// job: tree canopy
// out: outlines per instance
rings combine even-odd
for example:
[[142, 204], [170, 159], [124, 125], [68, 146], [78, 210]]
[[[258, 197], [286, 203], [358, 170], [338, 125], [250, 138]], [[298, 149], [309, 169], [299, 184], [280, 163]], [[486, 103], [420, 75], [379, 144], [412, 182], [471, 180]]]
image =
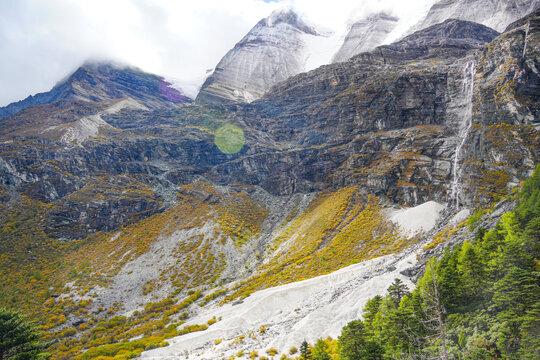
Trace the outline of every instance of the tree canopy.
[[40, 336], [35, 327], [30, 323], [18, 312], [12, 311], [0, 307], [0, 360], [38, 360], [47, 359], [49, 356], [43, 352], [48, 345], [40, 342]]

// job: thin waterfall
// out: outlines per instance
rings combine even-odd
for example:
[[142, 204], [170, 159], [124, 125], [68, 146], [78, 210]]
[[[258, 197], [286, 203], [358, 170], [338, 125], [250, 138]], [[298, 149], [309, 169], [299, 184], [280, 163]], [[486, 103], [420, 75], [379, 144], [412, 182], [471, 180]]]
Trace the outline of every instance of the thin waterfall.
[[526, 26], [525, 31], [524, 45], [522, 57], [524, 58], [526, 53], [528, 37], [530, 25], [530, 21], [528, 21]]
[[465, 143], [472, 125], [473, 96], [474, 88], [474, 83], [476, 71], [476, 63], [473, 61], [469, 61], [464, 66], [462, 72], [463, 78], [461, 91], [464, 105], [460, 115], [461, 119], [459, 126], [459, 130], [458, 134], [459, 142], [455, 150], [453, 162], [453, 178], [451, 186], [450, 205], [455, 207], [456, 209], [459, 207], [462, 185], [461, 181], [462, 169], [460, 166], [460, 157], [462, 149]]

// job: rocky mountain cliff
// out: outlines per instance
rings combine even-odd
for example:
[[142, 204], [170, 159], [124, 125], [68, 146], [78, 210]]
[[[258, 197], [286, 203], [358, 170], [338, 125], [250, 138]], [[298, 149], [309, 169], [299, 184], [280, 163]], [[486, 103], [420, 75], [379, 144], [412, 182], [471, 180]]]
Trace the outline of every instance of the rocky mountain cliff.
[[308, 54], [305, 40], [305, 36], [319, 36], [315, 29], [307, 25], [292, 10], [278, 10], [256, 24], [254, 28], [223, 57], [216, 67], [214, 71], [202, 86], [196, 100], [199, 104], [216, 103], [225, 103], [233, 101], [250, 102], [261, 97], [273, 85], [303, 71]]
[[[173, 201], [176, 187], [202, 177], [221, 185], [237, 183], [260, 186], [273, 195], [289, 195], [360, 184], [367, 193], [376, 194], [396, 203], [416, 205], [428, 200], [450, 202], [456, 166], [468, 160], [463, 185], [470, 191], [461, 193], [460, 203], [468, 206], [489, 202], [492, 197], [504, 194], [528, 174], [538, 157], [537, 130], [532, 126], [538, 122], [534, 55], [536, 50], [532, 45], [524, 52], [525, 24], [498, 37], [496, 32], [484, 26], [464, 21], [450, 20], [411, 35], [400, 41], [357, 56], [345, 63], [330, 65], [289, 79], [277, 85], [261, 100], [250, 104], [219, 108], [184, 105], [179, 107], [165, 99], [155, 81], [152, 88], [137, 80], [129, 98], [104, 101], [63, 100], [26, 109], [3, 120], [0, 169], [7, 199], [16, 200], [19, 193], [44, 202], [60, 201], [71, 194], [85, 191], [89, 180], [99, 176], [107, 189], [114, 176], [130, 175], [142, 186], [150, 186], [150, 192], [141, 191], [141, 204], [130, 208], [141, 215], [153, 213], [134, 209], [148, 207], [148, 201]], [[245, 135], [245, 144], [238, 154], [224, 154], [214, 145], [213, 132], [230, 121], [241, 127]], [[99, 208], [105, 207], [110, 214], [123, 212], [122, 198], [115, 195], [108, 204], [88, 196], [82, 198]], [[510, 135], [501, 143], [488, 140], [501, 122]], [[465, 120], [463, 110], [470, 106], [475, 114], [467, 134], [459, 132]], [[528, 43], [535, 44], [537, 24], [528, 22]], [[474, 81], [474, 88], [468, 97], [462, 92], [464, 81]], [[122, 224], [125, 218], [118, 217], [104, 228], [111, 229]], [[128, 79], [132, 72], [112, 72], [115, 78]], [[51, 229], [61, 222], [56, 215], [50, 215]], [[102, 230], [102, 220], [96, 220], [89, 229]], [[520, 155], [509, 162], [503, 161], [507, 152]], [[465, 72], [466, 66], [475, 68], [474, 80]], [[457, 145], [467, 150], [459, 154], [460, 161], [455, 162]], [[104, 94], [101, 83], [91, 93]], [[505, 155], [495, 153], [492, 146], [500, 146]], [[124, 92], [115, 92], [113, 96], [124, 96]], [[483, 49], [474, 55], [473, 49]]]
[[[517, 30], [494, 39], [490, 48], [494, 49], [498, 46], [511, 47], [512, 51], [503, 50], [506, 58], [493, 63], [494, 54], [463, 57], [467, 52], [493, 39], [497, 33], [481, 25], [460, 21], [449, 21], [414, 34], [400, 42], [378, 48], [370, 53], [362, 54], [342, 64], [333, 64], [292, 78], [278, 85], [260, 101], [244, 108], [236, 114], [254, 128], [261, 128], [277, 141], [288, 145], [289, 151], [283, 151], [271, 168], [279, 168], [283, 174], [273, 180], [278, 182], [277, 186], [264, 180], [265, 188], [283, 193], [354, 184], [361, 184], [367, 192], [389, 197], [394, 201], [413, 205], [431, 199], [443, 202], [449, 201], [454, 152], [460, 142], [459, 125], [464, 120], [462, 112], [470, 101], [475, 112], [474, 125], [482, 128], [494, 125], [490, 114], [494, 110], [499, 120], [517, 128], [525, 123], [533, 125], [538, 117], [536, 108], [527, 105], [531, 98], [524, 103], [520, 95], [511, 95], [506, 101], [515, 105], [499, 107], [498, 103], [483, 100], [493, 98], [495, 92], [509, 82], [527, 80], [515, 78], [516, 71], [535, 72], [518, 66], [521, 62], [525, 30]], [[470, 62], [490, 65], [490, 70], [486, 69], [475, 75], [474, 99], [466, 98], [462, 92], [463, 82], [467, 80], [464, 70]], [[504, 187], [516, 182], [515, 171], [520, 167], [524, 172], [520, 177], [531, 171], [526, 163], [535, 163], [538, 155], [533, 146], [526, 146], [516, 152], [535, 154], [519, 166], [511, 165], [505, 177], [509, 182]], [[244, 178], [251, 178], [244, 159], [218, 166], [213, 171], [223, 175], [242, 170]], [[489, 152], [475, 152], [478, 163], [483, 163], [482, 157], [489, 156]], [[492, 194], [502, 191], [501, 183], [488, 190]], [[475, 111], [479, 106], [498, 108], [484, 112]], [[537, 136], [536, 130], [529, 126], [525, 133]], [[485, 176], [485, 172], [474, 171], [471, 176]], [[471, 205], [471, 199], [463, 196], [462, 202]], [[295, 158], [310, 166], [299, 167]], [[500, 74], [499, 78], [493, 79], [493, 70]], [[530, 141], [518, 140], [517, 144], [526, 144]], [[494, 162], [490, 159], [484, 159], [488, 165]], [[492, 168], [493, 175], [499, 170]]]
[[419, 24], [415, 25], [411, 31], [419, 30], [444, 21], [448, 19], [455, 19], [466, 20], [482, 24], [499, 31], [503, 31], [511, 23], [523, 17], [537, 9], [540, 5], [540, 0], [438, 0], [431, 8], [426, 16]]
[[372, 50], [376, 47], [382, 44], [388, 35], [395, 27], [400, 19], [382, 12], [368, 17], [352, 24], [346, 37], [342, 45], [338, 51], [334, 56], [332, 62], [342, 62], [347, 60], [353, 56], [364, 52], [368, 52]]

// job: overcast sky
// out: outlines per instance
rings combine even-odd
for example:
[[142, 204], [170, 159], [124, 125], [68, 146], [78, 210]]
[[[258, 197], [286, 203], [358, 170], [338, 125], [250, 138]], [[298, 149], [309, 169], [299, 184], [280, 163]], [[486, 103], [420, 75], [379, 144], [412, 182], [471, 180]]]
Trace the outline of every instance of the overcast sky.
[[207, 70], [213, 68], [227, 51], [237, 42], [260, 20], [277, 8], [291, 7], [309, 23], [327, 31], [344, 31], [345, 25], [367, 14], [383, 10], [390, 11], [410, 23], [417, 21], [435, 0], [189, 0], [0, 0], [0, 106], [22, 99], [31, 94], [46, 91], [88, 59], [110, 59], [137, 66], [146, 71], [171, 77], [184, 84], [189, 95], [193, 95], [196, 88], [204, 78]]

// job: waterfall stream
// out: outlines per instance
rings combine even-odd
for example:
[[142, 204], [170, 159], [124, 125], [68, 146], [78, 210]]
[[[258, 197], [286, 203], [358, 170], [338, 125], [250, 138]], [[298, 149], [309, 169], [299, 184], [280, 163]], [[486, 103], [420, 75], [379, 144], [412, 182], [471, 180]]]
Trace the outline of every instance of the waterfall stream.
[[528, 21], [526, 27], [525, 32], [524, 45], [522, 57], [524, 58], [526, 53], [528, 37], [530, 25], [530, 21]]
[[472, 125], [473, 95], [474, 89], [474, 83], [476, 71], [476, 63], [473, 61], [469, 61], [464, 66], [462, 72], [463, 77], [462, 84], [462, 88], [461, 92], [464, 105], [459, 115], [460, 115], [461, 121], [459, 125], [458, 136], [459, 141], [454, 153], [453, 164], [453, 178], [451, 186], [450, 202], [450, 206], [454, 206], [456, 209], [459, 207], [462, 185], [461, 181], [462, 169], [460, 166], [460, 157], [462, 149], [466, 141], [470, 129]]

